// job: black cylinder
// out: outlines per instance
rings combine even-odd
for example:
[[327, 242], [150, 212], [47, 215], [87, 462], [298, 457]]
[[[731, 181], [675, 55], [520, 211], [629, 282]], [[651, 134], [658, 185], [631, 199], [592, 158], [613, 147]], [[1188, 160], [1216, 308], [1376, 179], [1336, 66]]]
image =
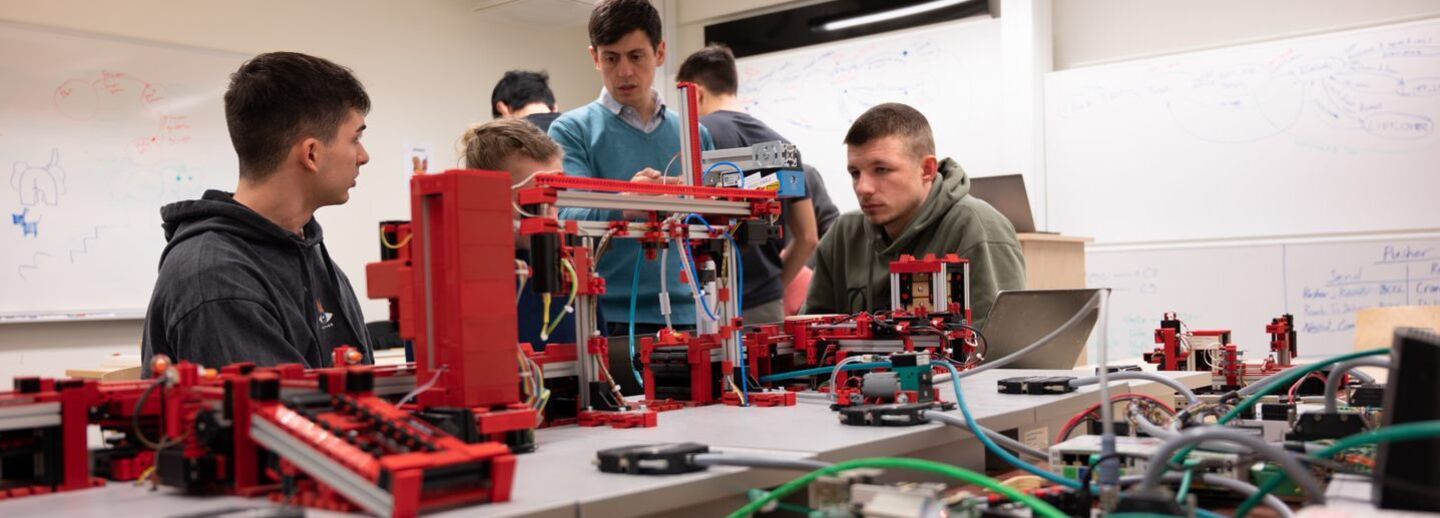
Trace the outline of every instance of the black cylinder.
[[531, 236], [530, 264], [532, 275], [532, 290], [537, 293], [555, 293], [560, 291], [561, 281], [559, 239], [558, 233], [539, 233]]

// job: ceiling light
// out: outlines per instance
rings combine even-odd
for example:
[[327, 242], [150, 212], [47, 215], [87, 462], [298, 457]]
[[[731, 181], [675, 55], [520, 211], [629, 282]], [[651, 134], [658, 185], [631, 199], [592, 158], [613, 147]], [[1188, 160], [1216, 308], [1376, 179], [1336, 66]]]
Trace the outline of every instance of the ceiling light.
[[909, 16], [932, 11], [964, 3], [971, 0], [932, 0], [932, 1], [901, 8], [858, 16], [827, 22], [821, 25], [821, 29], [827, 31], [835, 31]]

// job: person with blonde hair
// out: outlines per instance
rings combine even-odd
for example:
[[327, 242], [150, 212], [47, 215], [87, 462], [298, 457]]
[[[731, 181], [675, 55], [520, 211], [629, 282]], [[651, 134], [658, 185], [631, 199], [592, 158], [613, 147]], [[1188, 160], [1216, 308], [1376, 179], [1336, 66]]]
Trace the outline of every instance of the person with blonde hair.
[[[460, 154], [464, 168], [507, 172], [511, 177], [511, 183], [518, 186], [512, 193], [512, 202], [517, 191], [529, 185], [534, 175], [542, 173], [561, 173], [563, 153], [558, 145], [532, 123], [519, 118], [505, 118], [473, 126], [464, 133], [460, 140]], [[574, 323], [571, 314], [556, 305], [550, 309], [552, 314], [550, 319], [543, 318], [544, 305], [541, 297], [532, 290], [529, 280], [518, 292], [517, 305], [520, 343], [530, 343], [535, 350], [542, 350], [550, 343], [575, 343]], [[516, 260], [528, 262], [530, 258], [528, 240], [516, 233]], [[554, 329], [550, 334], [543, 334], [541, 327], [545, 320], [550, 320]], [[603, 329], [604, 321], [602, 314], [597, 320]]]

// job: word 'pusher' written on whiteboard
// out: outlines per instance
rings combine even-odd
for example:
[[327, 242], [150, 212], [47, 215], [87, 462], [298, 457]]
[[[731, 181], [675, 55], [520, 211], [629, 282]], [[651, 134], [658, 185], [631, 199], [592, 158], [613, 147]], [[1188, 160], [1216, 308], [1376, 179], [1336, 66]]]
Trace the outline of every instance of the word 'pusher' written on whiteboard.
[[235, 159], [225, 126], [222, 98], [229, 76], [246, 58], [236, 54], [148, 43], [13, 24], [0, 24], [0, 163], [8, 180], [0, 188], [0, 322], [42, 319], [62, 315], [141, 315], [150, 297], [164, 241], [159, 208], [168, 202], [197, 198], [207, 188], [233, 189], [236, 181]]
[[1046, 148], [1050, 228], [1070, 234], [1094, 236], [1101, 243], [1440, 229], [1440, 168], [1440, 20], [1421, 21], [1054, 72], [1046, 76]]
[[1440, 305], [1440, 235], [1361, 238], [1356, 240], [1297, 240], [1280, 243], [1240, 243], [1179, 249], [1103, 250], [1087, 254], [1088, 283], [1112, 288], [1109, 331], [1112, 355], [1131, 358], [1156, 347], [1153, 338], [1164, 312], [1174, 311], [1191, 329], [1228, 329], [1249, 360], [1268, 355], [1267, 323], [1287, 312], [1294, 316], [1301, 356], [1314, 357], [1350, 353], [1356, 346], [1389, 347], [1389, 343], [1355, 344], [1357, 313], [1370, 308]]

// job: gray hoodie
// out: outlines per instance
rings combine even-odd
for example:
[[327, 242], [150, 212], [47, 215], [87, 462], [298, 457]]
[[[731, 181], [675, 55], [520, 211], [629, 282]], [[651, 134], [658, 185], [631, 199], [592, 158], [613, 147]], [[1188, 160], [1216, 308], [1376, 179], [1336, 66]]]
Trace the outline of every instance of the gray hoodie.
[[201, 199], [173, 203], [160, 209], [167, 243], [160, 260], [160, 271], [147, 313], [142, 344], [143, 367], [148, 378], [151, 358], [156, 354], [167, 354], [174, 362], [187, 361], [216, 369], [236, 362], [252, 362], [261, 366], [298, 362], [310, 368], [331, 366], [334, 347], [351, 344], [362, 352], [368, 364], [372, 359], [369, 336], [351, 284], [327, 254], [320, 225], [313, 218], [303, 227], [304, 238], [288, 231], [234, 200], [232, 194], [211, 189]]
[[854, 211], [842, 215], [819, 245], [816, 255], [816, 266], [803, 314], [849, 313], [890, 309], [889, 263], [906, 254], [919, 258], [929, 254], [941, 255], [953, 253], [970, 261], [971, 307], [977, 329], [984, 324], [998, 291], [1024, 289], [1026, 284], [1025, 261], [1012, 224], [986, 202], [969, 195], [970, 179], [955, 161], [947, 158], [939, 165], [939, 175], [914, 221], [894, 241], [888, 240], [883, 229], [868, 222], [863, 213]]

